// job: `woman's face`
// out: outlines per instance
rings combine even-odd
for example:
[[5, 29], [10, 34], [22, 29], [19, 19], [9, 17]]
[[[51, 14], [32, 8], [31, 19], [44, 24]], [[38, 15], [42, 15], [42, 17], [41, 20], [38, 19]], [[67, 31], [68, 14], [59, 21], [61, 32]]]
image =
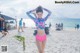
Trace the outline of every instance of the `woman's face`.
[[37, 15], [38, 18], [42, 18], [43, 14], [42, 12], [38, 12]]

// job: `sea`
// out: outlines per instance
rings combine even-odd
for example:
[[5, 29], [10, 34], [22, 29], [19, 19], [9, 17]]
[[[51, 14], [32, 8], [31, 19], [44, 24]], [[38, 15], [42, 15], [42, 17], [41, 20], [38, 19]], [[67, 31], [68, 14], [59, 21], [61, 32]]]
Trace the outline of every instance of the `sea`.
[[[78, 23], [80, 26], [80, 19], [79, 18], [73, 19], [75, 18], [54, 18], [52, 19], [48, 19], [45, 24], [49, 25], [50, 22], [52, 26], [52, 27], [56, 27], [56, 24], [60, 24], [63, 23], [63, 27], [66, 28], [75, 28], [75, 27]], [[25, 26], [28, 27], [35, 27], [35, 24], [33, 20], [29, 19], [24, 19], [23, 22], [25, 22]], [[18, 21], [19, 23], [19, 20]]]
[[63, 23], [63, 27], [66, 28], [75, 28], [78, 23], [80, 26], [80, 19], [78, 18], [74, 19], [76, 18], [57, 18], [59, 19], [55, 18], [57, 19], [52, 19], [51, 22], [54, 27], [56, 24], [60, 24]]

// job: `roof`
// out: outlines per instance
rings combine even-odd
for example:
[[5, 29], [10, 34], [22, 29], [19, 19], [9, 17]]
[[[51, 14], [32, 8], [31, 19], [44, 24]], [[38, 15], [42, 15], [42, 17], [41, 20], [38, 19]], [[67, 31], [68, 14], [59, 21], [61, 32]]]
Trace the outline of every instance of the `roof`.
[[5, 20], [2, 18], [0, 18], [0, 20]]
[[0, 14], [0, 17], [6, 20], [15, 20], [15, 19], [6, 15]]

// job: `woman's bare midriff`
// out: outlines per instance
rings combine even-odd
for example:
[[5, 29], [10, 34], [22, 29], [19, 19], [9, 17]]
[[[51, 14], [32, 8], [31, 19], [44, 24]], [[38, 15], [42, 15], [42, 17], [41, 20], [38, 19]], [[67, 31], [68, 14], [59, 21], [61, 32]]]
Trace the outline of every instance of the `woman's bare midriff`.
[[41, 36], [45, 34], [45, 31], [41, 29], [37, 29], [37, 34], [41, 35]]

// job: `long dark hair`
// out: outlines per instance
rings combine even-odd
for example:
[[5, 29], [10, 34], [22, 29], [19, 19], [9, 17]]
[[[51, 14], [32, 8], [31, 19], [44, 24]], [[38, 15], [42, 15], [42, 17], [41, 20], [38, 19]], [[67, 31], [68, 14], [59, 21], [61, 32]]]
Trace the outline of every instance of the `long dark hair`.
[[41, 12], [43, 13], [43, 10], [41, 6], [39, 6], [38, 8], [37, 6], [36, 13]]

